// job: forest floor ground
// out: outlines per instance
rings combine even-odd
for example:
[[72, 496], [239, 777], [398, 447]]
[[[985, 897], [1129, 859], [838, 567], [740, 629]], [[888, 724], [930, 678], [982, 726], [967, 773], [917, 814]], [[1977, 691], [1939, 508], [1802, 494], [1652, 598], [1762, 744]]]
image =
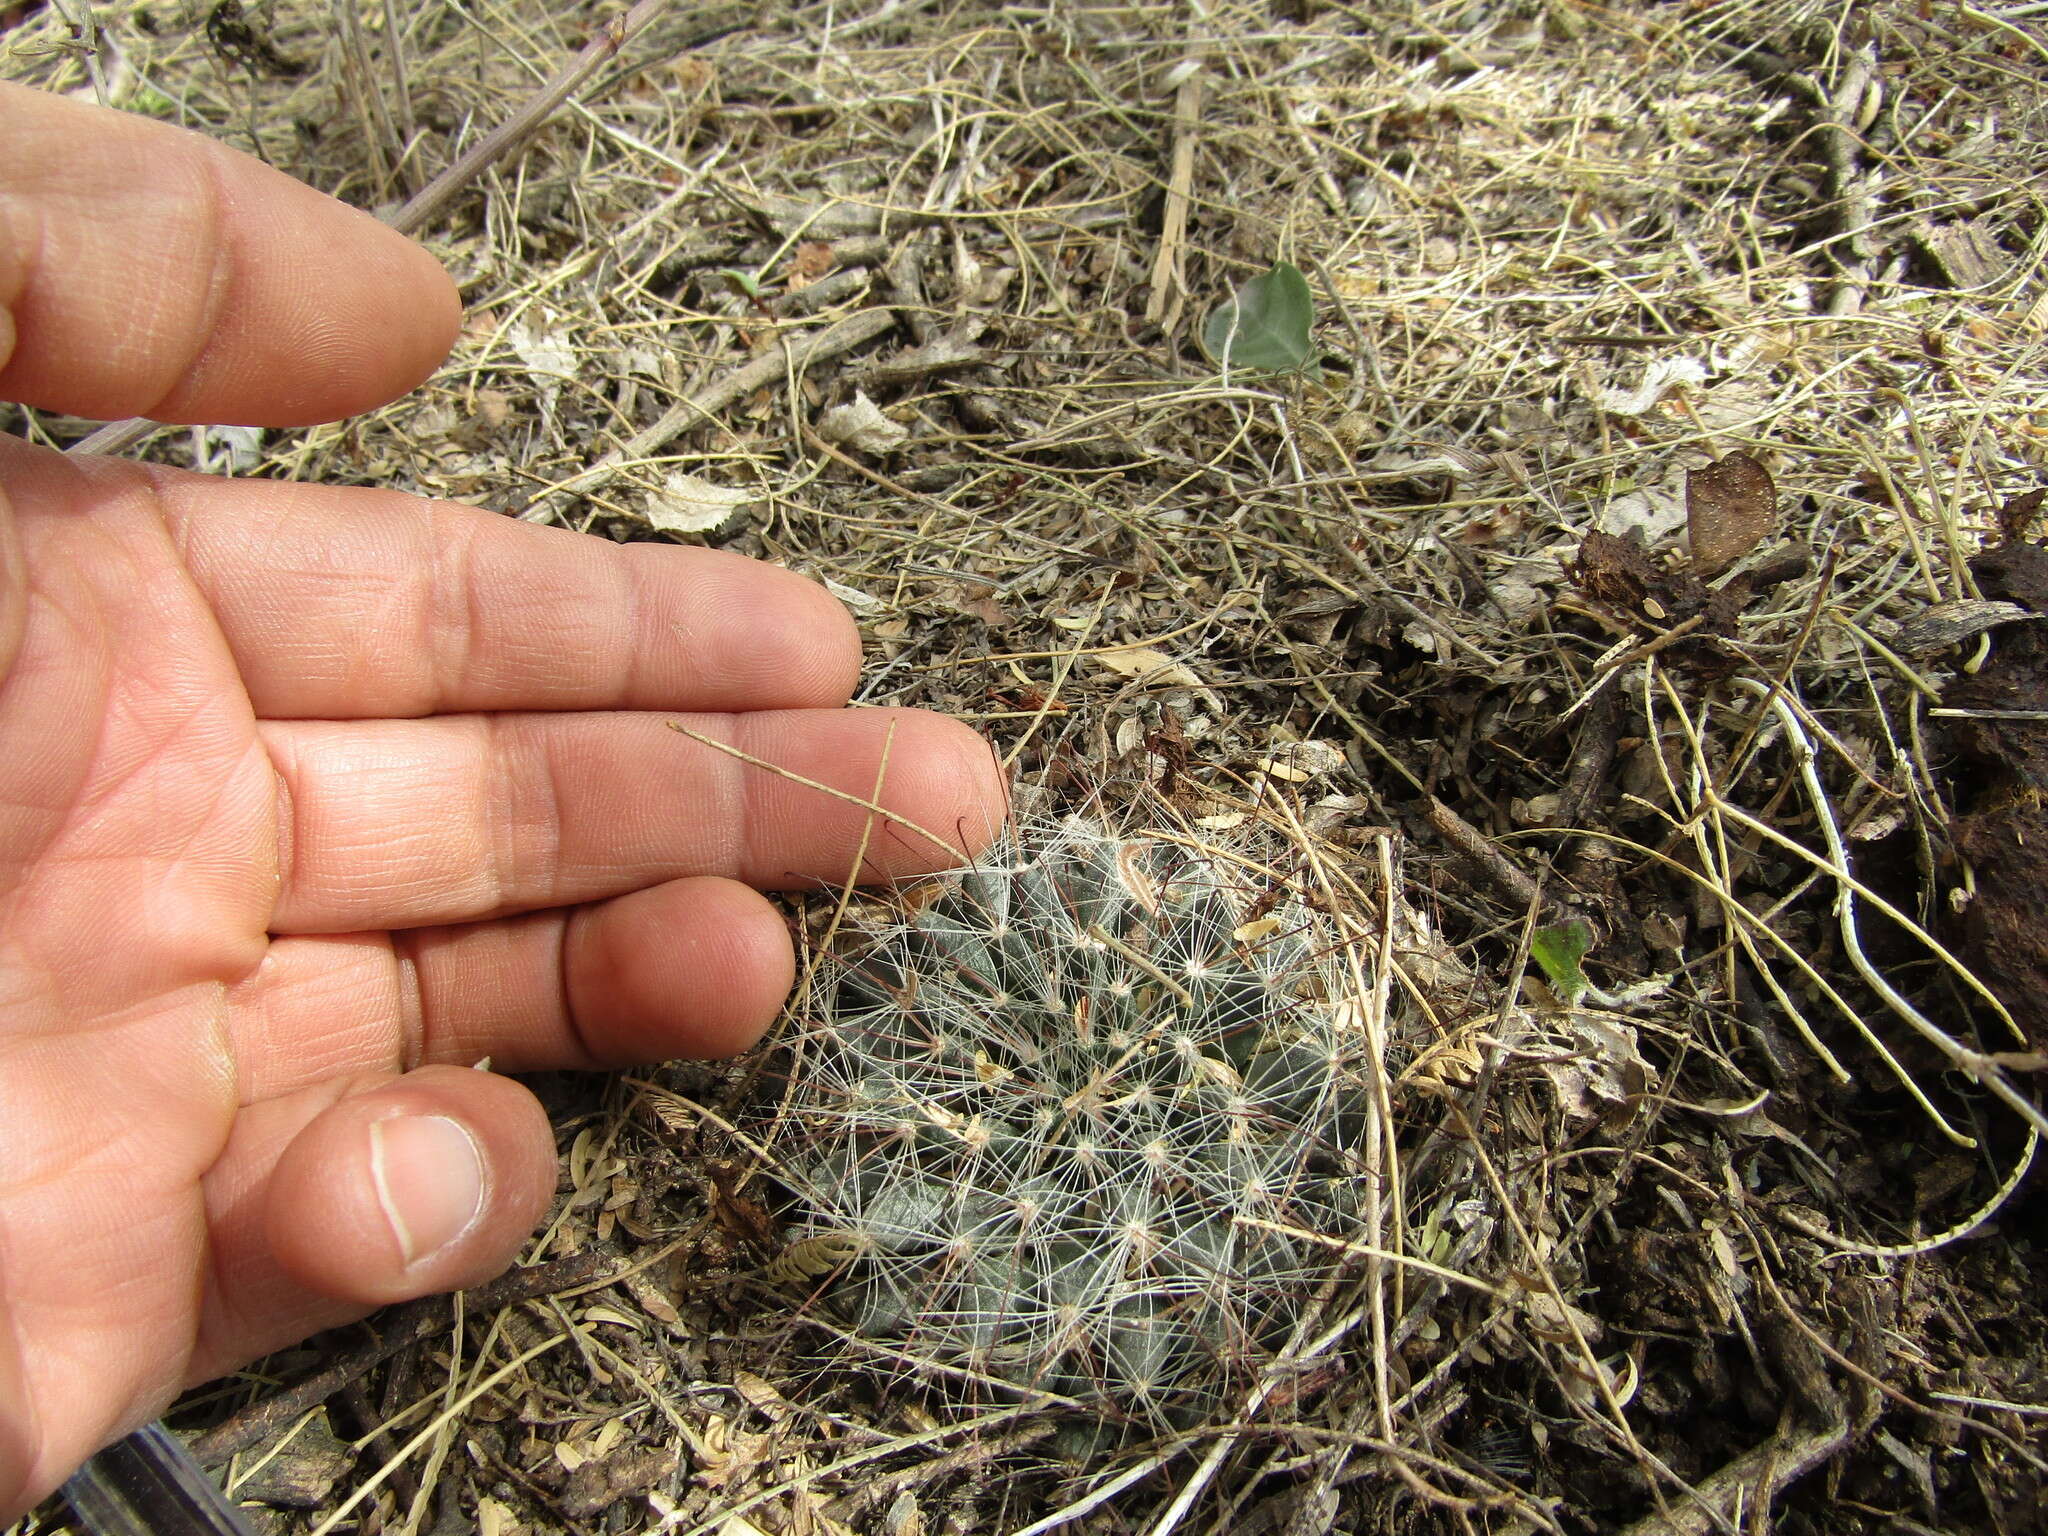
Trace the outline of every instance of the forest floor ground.
[[[520, 1271], [464, 1300], [401, 1307], [195, 1393], [176, 1415], [267, 1532], [1146, 1533], [2048, 1531], [2048, 1261], [2033, 1104], [2048, 1033], [2046, 558], [2031, 541], [2048, 465], [2048, 9], [1996, 0], [1072, 4], [806, 0], [789, 6], [648, 6], [566, 105], [459, 188], [416, 231], [458, 278], [469, 310], [455, 354], [426, 387], [370, 416], [295, 433], [175, 430], [141, 451], [238, 473], [399, 487], [617, 538], [712, 543], [828, 580], [860, 620], [870, 663], [859, 702], [932, 706], [980, 724], [1030, 802], [1228, 840], [1302, 897], [1320, 869], [1358, 898], [1322, 906], [1391, 990], [1375, 1061], [1399, 1199], [1315, 1306], [1367, 1320], [1226, 1413], [1075, 1462], [1052, 1449], [1059, 1410], [991, 1384], [960, 1392], [848, 1348], [815, 1289], [778, 1267], [777, 1146], [737, 1135], [761, 1061], [539, 1083], [561, 1127], [562, 1199]], [[523, 0], [102, 6], [0, 3], [0, 73], [198, 128], [358, 205], [391, 214], [544, 88], [618, 13]], [[1278, 261], [1307, 278], [1314, 357], [1291, 373], [1220, 366], [1201, 341], [1215, 308]], [[16, 411], [8, 426], [62, 447], [92, 425]], [[800, 937], [837, 909], [823, 896], [791, 905]]]

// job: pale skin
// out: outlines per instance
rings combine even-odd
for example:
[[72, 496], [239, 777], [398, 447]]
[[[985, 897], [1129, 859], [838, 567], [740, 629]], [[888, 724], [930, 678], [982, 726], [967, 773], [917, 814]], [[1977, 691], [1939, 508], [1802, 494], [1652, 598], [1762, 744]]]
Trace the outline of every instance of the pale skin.
[[[101, 1444], [161, 1411], [180, 1390], [384, 1303], [485, 1281], [516, 1258], [556, 1185], [552, 1132], [529, 1092], [497, 1072], [626, 1064], [741, 1049], [774, 1018], [793, 974], [787, 927], [761, 891], [847, 876], [869, 819], [862, 810], [688, 740], [672, 720], [860, 797], [870, 794], [887, 748], [882, 805], [973, 850], [1002, 816], [1001, 778], [986, 746], [962, 725], [918, 712], [846, 709], [860, 656], [853, 625], [823, 590], [791, 574], [711, 551], [606, 542], [393, 492], [208, 478], [124, 461], [67, 459], [0, 434], [0, 1524], [35, 1503]], [[0, 85], [0, 397], [81, 415], [294, 426], [374, 408], [430, 374], [456, 334], [459, 300], [434, 260], [369, 219], [215, 144], [162, 126]], [[947, 852], [882, 821], [861, 875], [888, 878], [950, 864]]]

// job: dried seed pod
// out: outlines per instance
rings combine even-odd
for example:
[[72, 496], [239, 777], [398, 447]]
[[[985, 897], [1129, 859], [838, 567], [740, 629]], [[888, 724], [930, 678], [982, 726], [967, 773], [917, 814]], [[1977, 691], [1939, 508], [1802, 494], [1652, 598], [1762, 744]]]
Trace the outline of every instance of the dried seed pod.
[[818, 1280], [847, 1265], [865, 1250], [869, 1239], [861, 1234], [829, 1230], [811, 1234], [789, 1243], [764, 1269], [764, 1276], [772, 1284], [783, 1286], [801, 1286]]

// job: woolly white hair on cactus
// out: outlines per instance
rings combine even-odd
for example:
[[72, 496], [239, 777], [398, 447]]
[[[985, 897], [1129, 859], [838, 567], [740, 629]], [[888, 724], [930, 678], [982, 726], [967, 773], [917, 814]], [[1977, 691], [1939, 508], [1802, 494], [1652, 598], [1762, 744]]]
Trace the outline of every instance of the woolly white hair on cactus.
[[1250, 883], [1231, 864], [1161, 841], [1123, 838], [1084, 818], [1031, 825], [979, 867], [952, 877], [944, 894], [822, 976], [822, 1015], [802, 1042], [784, 1107], [798, 1139], [785, 1142], [786, 1170], [808, 1214], [796, 1235], [836, 1233], [853, 1255], [828, 1283], [826, 1299], [854, 1332], [936, 1366], [1085, 1401], [1108, 1423], [1142, 1428], [1187, 1423], [1224, 1403], [1290, 1330], [1329, 1265], [1327, 1249], [1288, 1232], [1338, 1233], [1350, 1226], [1369, 1098], [1351, 1070], [1357, 1051], [1327, 921], [1284, 897], [1254, 924]]

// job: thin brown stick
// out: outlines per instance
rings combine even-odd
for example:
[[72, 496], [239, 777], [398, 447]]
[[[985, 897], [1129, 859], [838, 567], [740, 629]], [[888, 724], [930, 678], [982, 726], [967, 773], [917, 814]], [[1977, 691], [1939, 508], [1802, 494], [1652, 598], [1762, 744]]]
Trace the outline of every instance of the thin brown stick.
[[627, 13], [602, 25], [582, 51], [512, 114], [402, 206], [389, 220], [393, 227], [409, 235], [424, 227], [457, 195], [488, 168], [515, 150], [591, 78], [659, 16], [670, 0], [639, 0]]
[[[629, 12], [603, 25], [580, 53], [506, 119], [386, 219], [390, 226], [409, 236], [426, 227], [453, 198], [491, 166], [517, 149], [602, 67], [651, 24], [667, 6], [670, 0], [639, 0]], [[71, 456], [110, 456], [131, 450], [167, 425], [144, 418], [132, 418], [104, 426], [65, 449]], [[699, 42], [722, 35], [727, 26], [704, 35]], [[366, 77], [363, 90], [375, 96]]]
[[1145, 319], [1170, 333], [1177, 327], [1187, 296], [1185, 258], [1198, 126], [1203, 92], [1202, 73], [1192, 57], [1180, 66], [1189, 72], [1177, 87], [1172, 118], [1172, 153], [1161, 234], [1152, 269]]
[[747, 764], [847, 803], [864, 808], [875, 816], [911, 831], [947, 853], [962, 867], [971, 862], [965, 851], [947, 839], [904, 816], [879, 805], [871, 798], [865, 798], [812, 779], [671, 720], [670, 728], [702, 745], [707, 746]]
[[1537, 882], [1506, 857], [1492, 841], [1441, 800], [1433, 797], [1428, 802], [1426, 814], [1430, 824], [1508, 903], [1525, 909], [1542, 906], [1542, 895]]
[[[306, 1412], [399, 1351], [444, 1330], [454, 1314], [456, 1298], [443, 1295], [408, 1304], [388, 1316], [384, 1332], [303, 1381], [241, 1411], [191, 1441], [190, 1451], [201, 1464], [212, 1467], [273, 1437]], [[485, 1315], [528, 1300], [579, 1287], [600, 1284], [617, 1261], [613, 1255], [591, 1250], [529, 1267], [513, 1269], [492, 1282], [461, 1294], [460, 1302], [469, 1313]]]
[[736, 401], [817, 364], [839, 356], [883, 334], [896, 324], [896, 314], [889, 310], [868, 310], [851, 315], [808, 336], [800, 343], [788, 342], [732, 371], [671, 407], [656, 421], [582, 471], [523, 500], [515, 499], [507, 508], [528, 522], [552, 522], [557, 501], [573, 495], [589, 495], [610, 483], [625, 467], [658, 455], [675, 437], [695, 427], [715, 423], [718, 413]]
[[1764, 1528], [1750, 1523], [1764, 1518], [1779, 1491], [1842, 1451], [1852, 1440], [1847, 1424], [1835, 1424], [1818, 1431], [1785, 1431], [1718, 1468], [1693, 1487], [1700, 1503], [1676, 1505], [1647, 1516], [1624, 1529], [1622, 1536], [1704, 1536], [1722, 1521], [1742, 1521], [1746, 1529]]

